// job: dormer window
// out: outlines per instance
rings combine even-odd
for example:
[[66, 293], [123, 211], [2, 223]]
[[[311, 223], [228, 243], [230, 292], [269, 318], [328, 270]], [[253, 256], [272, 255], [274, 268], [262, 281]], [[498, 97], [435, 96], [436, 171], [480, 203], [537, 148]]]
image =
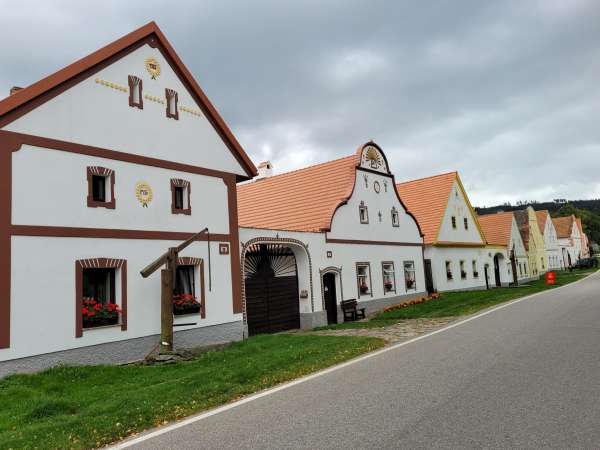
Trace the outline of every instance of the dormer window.
[[368, 211], [367, 207], [362, 200], [359, 206], [359, 213], [360, 223], [363, 224], [369, 224]]
[[468, 228], [468, 218], [465, 217], [464, 220], [464, 229], [467, 230], [468, 230], [469, 226]]
[[115, 175], [113, 170], [97, 166], [87, 167], [87, 181], [88, 185], [87, 206], [90, 207], [104, 207], [110, 209], [115, 209], [115, 197], [114, 193]]
[[455, 229], [457, 228], [456, 219], [455, 215], [454, 217], [453, 215], [451, 218], [452, 226], [452, 228]]
[[178, 93], [175, 91], [169, 88], [165, 89], [166, 99], [166, 114], [167, 118], [172, 118], [178, 121]]
[[138, 108], [143, 110], [142, 82], [142, 80], [138, 77], [131, 75], [128, 76], [129, 94], [129, 106]]
[[391, 213], [392, 225], [395, 227], [399, 227], [399, 217], [398, 212], [394, 206], [391, 211]]
[[190, 182], [185, 180], [179, 179], [171, 179], [172, 202], [171, 209], [173, 214], [180, 214], [191, 215], [191, 211], [190, 194], [191, 189]]

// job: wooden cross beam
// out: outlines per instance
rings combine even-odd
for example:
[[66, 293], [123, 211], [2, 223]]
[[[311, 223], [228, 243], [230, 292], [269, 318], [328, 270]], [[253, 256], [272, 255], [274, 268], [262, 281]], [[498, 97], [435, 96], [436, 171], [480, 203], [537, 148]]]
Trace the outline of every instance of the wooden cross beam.
[[201, 236], [208, 233], [208, 228], [204, 228], [203, 230], [193, 235], [176, 247], [171, 247], [162, 255], [143, 269], [140, 273], [145, 279], [165, 264], [165, 268], [161, 270], [161, 330], [160, 353], [169, 352], [173, 350], [173, 305], [174, 283], [178, 261], [178, 254], [192, 243], [200, 239]]

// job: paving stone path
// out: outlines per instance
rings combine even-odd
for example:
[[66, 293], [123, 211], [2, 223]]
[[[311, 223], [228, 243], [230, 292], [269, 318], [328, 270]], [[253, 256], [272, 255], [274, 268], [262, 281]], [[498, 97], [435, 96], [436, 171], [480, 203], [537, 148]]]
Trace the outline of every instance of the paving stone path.
[[366, 328], [326, 330], [311, 332], [311, 334], [338, 336], [367, 336], [380, 338], [389, 343], [394, 343], [412, 338], [439, 328], [457, 319], [457, 317], [444, 317], [440, 318], [412, 319], [403, 320], [390, 326], [379, 328]]

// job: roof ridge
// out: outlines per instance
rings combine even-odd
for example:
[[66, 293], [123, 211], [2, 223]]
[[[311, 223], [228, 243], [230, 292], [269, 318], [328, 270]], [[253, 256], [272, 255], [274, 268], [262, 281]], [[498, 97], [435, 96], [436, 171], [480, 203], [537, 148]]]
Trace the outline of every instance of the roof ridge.
[[422, 178], [413, 179], [396, 183], [396, 185], [398, 185], [405, 184], [432, 178], [436, 178], [452, 174], [458, 175], [458, 170], [453, 170], [455, 171], [451, 171], [438, 174], [430, 176], [420, 177]]
[[335, 163], [345, 159], [358, 158], [353, 154], [327, 161], [322, 162], [291, 170], [286, 172], [280, 173], [263, 178], [254, 179], [249, 182], [245, 183], [239, 185], [238, 188], [252, 185], [256, 183], [277, 178], [282, 176], [317, 168], [317, 167]]

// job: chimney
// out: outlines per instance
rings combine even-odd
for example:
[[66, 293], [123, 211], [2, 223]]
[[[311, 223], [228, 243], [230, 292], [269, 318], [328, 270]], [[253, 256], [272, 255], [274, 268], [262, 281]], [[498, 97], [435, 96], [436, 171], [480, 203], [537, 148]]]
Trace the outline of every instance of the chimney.
[[10, 95], [12, 95], [19, 91], [23, 89], [22, 87], [14, 86], [10, 89]]
[[271, 162], [269, 161], [264, 161], [259, 164], [257, 168], [258, 170], [258, 175], [256, 178], [257, 180], [267, 178], [271, 176], [272, 176], [273, 166]]

